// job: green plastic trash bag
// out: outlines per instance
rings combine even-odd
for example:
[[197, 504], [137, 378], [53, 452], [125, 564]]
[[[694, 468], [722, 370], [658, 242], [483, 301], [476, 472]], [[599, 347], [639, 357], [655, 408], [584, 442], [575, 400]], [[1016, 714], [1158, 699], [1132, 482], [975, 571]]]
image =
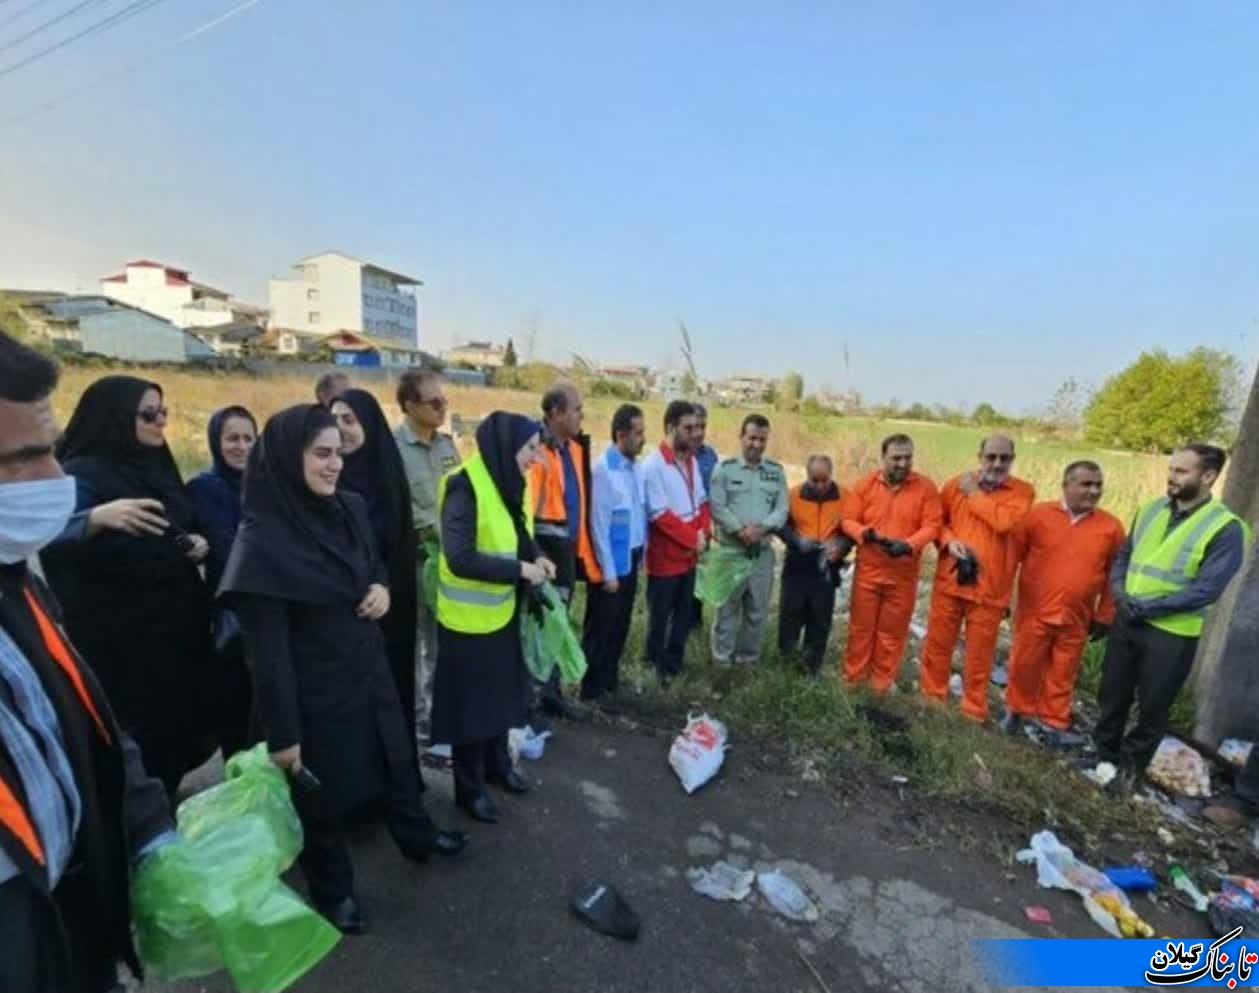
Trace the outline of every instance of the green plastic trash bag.
[[756, 567], [757, 557], [741, 546], [714, 544], [701, 556], [698, 567], [694, 595], [709, 607], [719, 608], [742, 591]]
[[440, 546], [436, 539], [430, 538], [423, 541], [419, 554], [420, 561], [417, 571], [417, 583], [421, 601], [431, 613], [435, 615], [439, 574], [439, 564]]
[[322, 917], [312, 910], [278, 878], [302, 849], [302, 835], [284, 774], [270, 762], [264, 743], [236, 755], [227, 764], [226, 781], [185, 801], [176, 813], [181, 838], [144, 858], [131, 883], [131, 901], [140, 956], [151, 973], [158, 979], [198, 978], [225, 968], [241, 993], [280, 993], [331, 952], [341, 935]]
[[567, 607], [551, 583], [528, 590], [520, 625], [522, 647], [527, 667], [535, 680], [546, 682], [557, 665], [563, 682], [571, 683], [581, 679], [587, 668], [584, 652], [570, 622]]

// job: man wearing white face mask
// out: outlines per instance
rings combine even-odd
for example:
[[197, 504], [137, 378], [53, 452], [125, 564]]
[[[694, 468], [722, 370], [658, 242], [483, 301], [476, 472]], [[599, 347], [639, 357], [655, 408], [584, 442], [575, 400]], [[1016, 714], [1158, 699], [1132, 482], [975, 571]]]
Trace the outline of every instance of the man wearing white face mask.
[[[52, 451], [60, 431], [48, 399], [58, 379], [53, 363], [0, 332], [0, 931], [5, 937], [5, 952], [0, 958], [0, 992], [44, 990], [104, 991], [116, 986], [116, 964], [125, 959], [134, 973], [140, 968], [131, 942], [128, 881], [130, 863], [172, 837], [171, 816], [162, 784], [146, 775], [137, 747], [122, 733], [95, 678], [60, 628], [57, 606], [45, 586], [28, 569], [27, 560], [65, 532], [75, 504], [75, 482], [63, 474]], [[115, 508], [118, 518], [105, 525], [126, 529], [137, 507]]]

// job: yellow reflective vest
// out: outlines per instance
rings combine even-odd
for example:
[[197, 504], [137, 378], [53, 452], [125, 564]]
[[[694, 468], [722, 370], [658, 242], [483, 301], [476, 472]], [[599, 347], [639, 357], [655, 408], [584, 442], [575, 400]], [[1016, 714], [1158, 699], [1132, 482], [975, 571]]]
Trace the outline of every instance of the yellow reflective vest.
[[[517, 583], [495, 583], [461, 577], [453, 574], [443, 548], [439, 556], [438, 585], [436, 603], [438, 621], [447, 629], [466, 634], [488, 634], [500, 630], [510, 622], [516, 608]], [[475, 549], [481, 554], [513, 560], [518, 557], [518, 538], [510, 515], [479, 453], [440, 479], [438, 496], [438, 513], [440, 518], [449, 479], [460, 473], [465, 473], [474, 492], [477, 512]], [[527, 491], [524, 500], [527, 527], [532, 531], [532, 516]]]
[[[1211, 540], [1229, 523], [1240, 520], [1221, 503], [1212, 498], [1198, 508], [1169, 534], [1167, 528], [1171, 518], [1171, 498], [1163, 497], [1148, 503], [1137, 514], [1131, 537], [1132, 551], [1125, 579], [1125, 593], [1136, 599], [1157, 598], [1178, 592], [1188, 586], [1197, 574]], [[1152, 618], [1148, 623], [1167, 632], [1187, 637], [1198, 637], [1202, 633], [1206, 610], [1202, 609]]]

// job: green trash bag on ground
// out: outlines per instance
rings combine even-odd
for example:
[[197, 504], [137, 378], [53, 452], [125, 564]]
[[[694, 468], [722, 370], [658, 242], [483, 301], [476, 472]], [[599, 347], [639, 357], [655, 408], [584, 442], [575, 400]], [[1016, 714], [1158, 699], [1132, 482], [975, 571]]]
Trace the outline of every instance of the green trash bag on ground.
[[528, 590], [523, 601], [523, 611], [520, 624], [522, 647], [527, 667], [535, 680], [545, 682], [558, 664], [561, 679], [568, 684], [580, 680], [587, 670], [587, 663], [581, 644], [571, 625], [567, 607], [552, 584], [548, 582], [541, 586]]
[[698, 566], [695, 589], [695, 596], [710, 607], [719, 608], [732, 599], [742, 591], [756, 567], [757, 557], [749, 554], [745, 547], [720, 544], [714, 544], [707, 549], [701, 557]]
[[420, 561], [417, 571], [417, 582], [420, 599], [430, 612], [435, 614], [439, 576], [439, 561], [440, 547], [437, 539], [427, 539], [422, 543], [419, 554]]
[[177, 812], [180, 839], [145, 857], [131, 883], [131, 900], [140, 957], [155, 979], [198, 978], [225, 968], [241, 993], [280, 993], [330, 953], [341, 935], [278, 878], [291, 865], [302, 848], [302, 829], [291, 803], [285, 775], [270, 762], [264, 743], [230, 758], [224, 782], [183, 802]]

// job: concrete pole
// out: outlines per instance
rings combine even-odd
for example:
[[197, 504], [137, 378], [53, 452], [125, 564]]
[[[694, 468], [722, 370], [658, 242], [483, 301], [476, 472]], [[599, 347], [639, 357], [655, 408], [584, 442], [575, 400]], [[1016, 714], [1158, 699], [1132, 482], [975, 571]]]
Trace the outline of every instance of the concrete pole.
[[[1195, 737], [1211, 745], [1226, 737], [1238, 737], [1259, 742], [1259, 556], [1251, 549], [1237, 577], [1210, 614], [1198, 651], [1193, 683], [1197, 704]], [[1229, 462], [1222, 498], [1225, 504], [1255, 528], [1259, 528], [1259, 374], [1257, 370], [1240, 426], [1238, 437]]]

